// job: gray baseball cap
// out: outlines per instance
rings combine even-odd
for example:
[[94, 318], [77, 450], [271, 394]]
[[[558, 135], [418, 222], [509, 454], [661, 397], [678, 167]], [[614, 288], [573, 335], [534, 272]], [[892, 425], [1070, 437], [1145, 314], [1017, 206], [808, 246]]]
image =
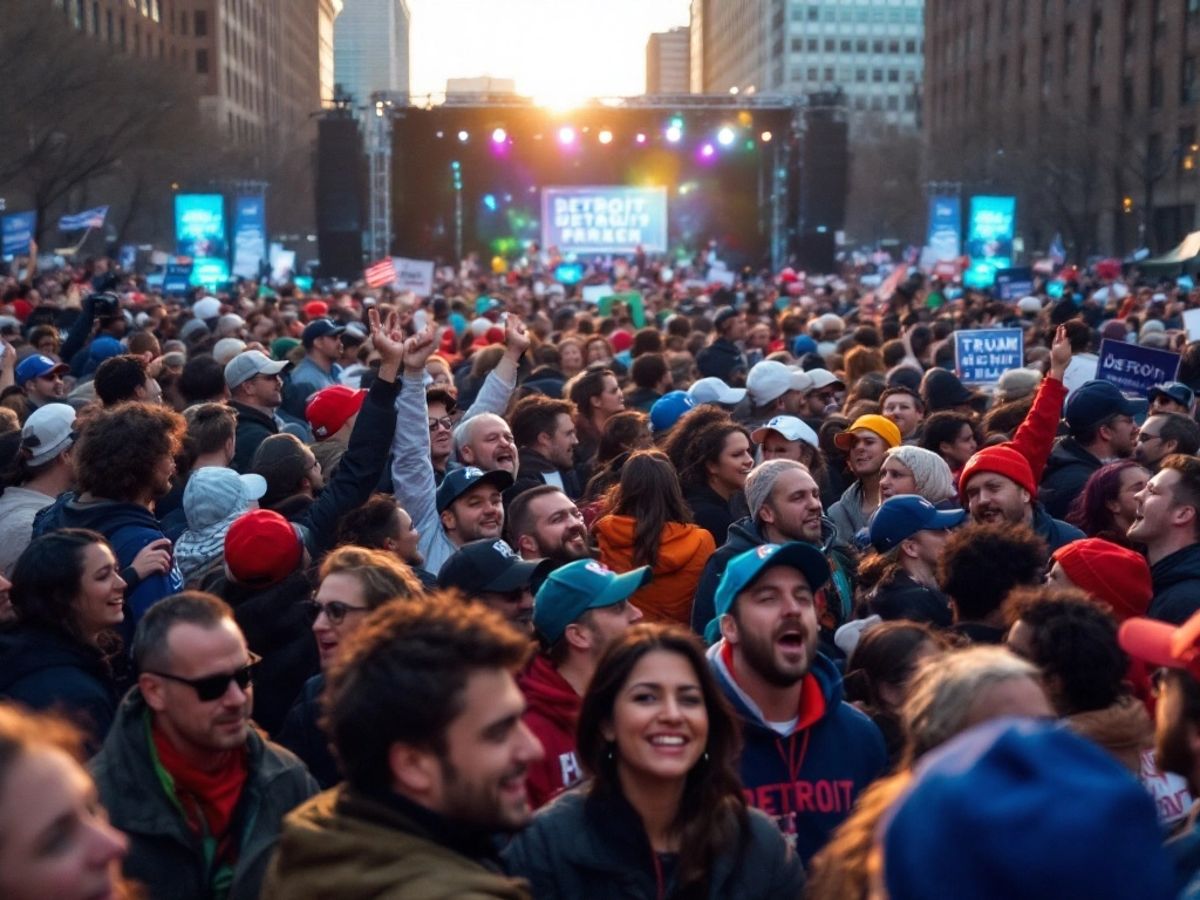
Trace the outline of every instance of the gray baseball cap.
[[276, 375], [282, 372], [290, 363], [286, 361], [274, 361], [260, 351], [251, 350], [240, 353], [227, 363], [224, 370], [226, 384], [231, 390], [253, 377], [265, 374]]

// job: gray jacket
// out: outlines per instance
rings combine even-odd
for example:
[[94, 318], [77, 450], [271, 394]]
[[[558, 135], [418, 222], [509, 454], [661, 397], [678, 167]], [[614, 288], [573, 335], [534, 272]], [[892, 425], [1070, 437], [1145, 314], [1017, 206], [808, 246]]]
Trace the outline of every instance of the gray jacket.
[[847, 546], [854, 547], [858, 546], [854, 537], [867, 526], [869, 517], [864, 515], [862, 511], [863, 490], [859, 482], [855, 481], [845, 490], [840, 499], [828, 509], [827, 515], [837, 528], [839, 541]]

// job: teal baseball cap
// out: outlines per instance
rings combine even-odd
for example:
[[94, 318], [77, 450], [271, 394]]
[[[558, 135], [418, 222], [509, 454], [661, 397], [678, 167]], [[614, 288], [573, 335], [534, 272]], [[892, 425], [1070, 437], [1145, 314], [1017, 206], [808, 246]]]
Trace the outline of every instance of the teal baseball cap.
[[562, 638], [567, 626], [576, 621], [588, 610], [611, 606], [629, 598], [632, 594], [652, 580], [651, 567], [643, 566], [622, 574], [617, 574], [596, 560], [577, 560], [556, 569], [548, 575], [536, 594], [533, 615], [533, 622], [536, 632], [552, 645]]
[[791, 542], [786, 544], [762, 544], [734, 557], [727, 565], [716, 590], [714, 601], [717, 620], [729, 613], [737, 596], [754, 582], [767, 569], [777, 566], [787, 566], [797, 569], [805, 578], [814, 594], [830, 579], [830, 566], [821, 551], [811, 544], [800, 542]]

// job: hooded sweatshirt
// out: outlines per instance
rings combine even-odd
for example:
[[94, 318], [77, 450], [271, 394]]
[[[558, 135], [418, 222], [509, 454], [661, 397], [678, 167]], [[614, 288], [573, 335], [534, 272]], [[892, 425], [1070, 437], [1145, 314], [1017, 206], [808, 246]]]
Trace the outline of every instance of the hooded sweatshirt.
[[522, 718], [525, 725], [537, 736], [545, 751], [543, 758], [528, 768], [527, 787], [532, 807], [537, 809], [560, 792], [582, 780], [583, 773], [576, 756], [576, 727], [582, 699], [543, 654], [538, 654], [517, 680], [526, 700], [527, 708]]
[[[649, 621], [674, 622], [686, 626], [690, 624], [693, 600], [707, 561], [717, 548], [710, 532], [696, 525], [670, 522], [662, 529], [656, 563], [652, 568], [653, 580], [633, 594], [630, 599]], [[601, 561], [612, 570], [621, 573], [635, 569], [633, 560], [636, 522], [631, 516], [609, 515], [601, 518], [595, 526]]]
[[1147, 615], [1151, 618], [1178, 625], [1183, 623], [1200, 608], [1200, 543], [1195, 543], [1176, 551], [1161, 559], [1151, 567], [1153, 594]]
[[887, 754], [881, 733], [866, 715], [843, 701], [842, 678], [833, 662], [818, 652], [804, 678], [799, 707], [786, 737], [769, 725], [758, 707], [736, 681], [732, 647], [723, 640], [710, 648], [707, 655], [719, 684], [742, 721], [744, 745], [740, 763], [740, 773], [748, 804], [772, 816], [785, 836], [793, 843], [805, 866], [850, 813], [859, 794], [887, 769]]

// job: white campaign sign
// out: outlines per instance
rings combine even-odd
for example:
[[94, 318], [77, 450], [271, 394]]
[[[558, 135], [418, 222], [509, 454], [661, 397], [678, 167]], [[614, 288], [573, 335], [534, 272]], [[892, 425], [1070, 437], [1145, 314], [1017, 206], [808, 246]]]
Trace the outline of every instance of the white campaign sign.
[[400, 291], [411, 291], [419, 297], [429, 297], [433, 291], [433, 283], [434, 263], [430, 261], [408, 259], [399, 257], [393, 257], [393, 262], [396, 272], [396, 278]]

